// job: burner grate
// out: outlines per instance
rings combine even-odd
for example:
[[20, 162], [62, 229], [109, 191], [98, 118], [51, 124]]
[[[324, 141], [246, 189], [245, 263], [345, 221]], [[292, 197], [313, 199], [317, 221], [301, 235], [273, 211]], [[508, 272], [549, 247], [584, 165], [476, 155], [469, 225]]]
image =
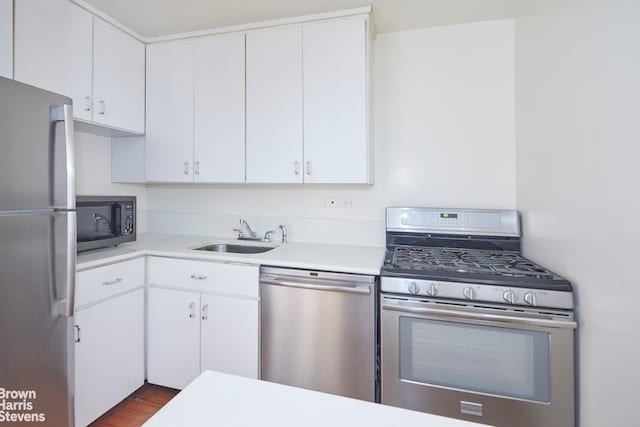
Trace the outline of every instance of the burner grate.
[[407, 246], [399, 246], [394, 248], [391, 266], [400, 269], [449, 271], [463, 273], [482, 273], [513, 277], [529, 277], [547, 279], [553, 279], [554, 275], [515, 252], [505, 251], [493, 251], [453, 248]]

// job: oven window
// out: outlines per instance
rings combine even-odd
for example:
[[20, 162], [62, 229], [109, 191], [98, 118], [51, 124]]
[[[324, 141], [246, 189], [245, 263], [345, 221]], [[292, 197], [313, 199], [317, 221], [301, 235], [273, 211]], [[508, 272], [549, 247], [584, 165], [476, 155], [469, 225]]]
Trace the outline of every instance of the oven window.
[[549, 334], [542, 332], [419, 319], [407, 317], [400, 317], [400, 374], [402, 380], [521, 399], [543, 402], [549, 402]]

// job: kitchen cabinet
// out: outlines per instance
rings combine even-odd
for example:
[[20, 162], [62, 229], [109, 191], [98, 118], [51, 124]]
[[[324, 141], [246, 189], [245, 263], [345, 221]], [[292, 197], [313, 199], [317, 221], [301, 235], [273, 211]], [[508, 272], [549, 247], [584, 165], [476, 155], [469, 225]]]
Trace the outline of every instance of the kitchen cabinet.
[[351, 18], [307, 23], [297, 26], [247, 32], [247, 182], [268, 183], [370, 183], [371, 172], [369, 140], [369, 98], [367, 17], [361, 16]]
[[94, 51], [93, 64], [94, 89], [93, 121], [107, 126], [124, 129], [144, 134], [145, 128], [145, 47], [143, 43], [97, 17], [94, 17], [93, 42]]
[[339, 20], [304, 24], [302, 28], [303, 52], [303, 69], [304, 153], [305, 168], [304, 183], [365, 183], [369, 182], [368, 110], [367, 106], [368, 98], [366, 21], [364, 16]]
[[71, 97], [74, 105], [74, 117], [84, 122], [122, 130], [128, 133], [144, 133], [144, 107], [145, 49], [143, 43], [68, 0], [22, 0], [15, 3], [15, 66], [14, 75], [16, 80]]
[[13, 78], [13, 0], [0, 0], [0, 76], [2, 77]]
[[75, 331], [75, 413], [76, 426], [86, 426], [138, 388], [144, 383], [144, 259], [138, 259], [80, 272], [77, 276], [76, 311], [74, 319]]
[[303, 183], [302, 167], [303, 161], [303, 135], [302, 120], [303, 116], [302, 53], [302, 27], [298, 25], [288, 27], [260, 30], [248, 32], [246, 36], [246, 87], [247, 93], [246, 104], [247, 154], [246, 176], [249, 183]]
[[226, 35], [198, 38], [194, 42], [194, 182], [205, 183], [240, 183], [245, 181], [245, 40], [243, 32]]
[[159, 182], [235, 183], [244, 181], [245, 168], [244, 164], [245, 152], [244, 33], [232, 34], [153, 44], [148, 47], [147, 94], [146, 181]]
[[193, 182], [193, 111], [194, 93], [193, 89], [194, 77], [193, 51], [194, 47], [192, 39], [153, 44], [147, 46], [147, 125], [145, 141], [145, 162], [146, 180], [152, 182]]
[[82, 8], [68, 0], [21, 0], [15, 2], [15, 29], [14, 76], [16, 80], [54, 92], [72, 97], [74, 106], [74, 118], [92, 121], [92, 59], [93, 51], [92, 38], [93, 16]]
[[176, 388], [183, 388], [201, 372], [208, 369], [254, 378], [258, 377], [259, 308], [258, 295], [259, 270], [256, 266], [150, 257], [148, 265], [149, 282], [147, 332], [147, 375], [150, 383]]

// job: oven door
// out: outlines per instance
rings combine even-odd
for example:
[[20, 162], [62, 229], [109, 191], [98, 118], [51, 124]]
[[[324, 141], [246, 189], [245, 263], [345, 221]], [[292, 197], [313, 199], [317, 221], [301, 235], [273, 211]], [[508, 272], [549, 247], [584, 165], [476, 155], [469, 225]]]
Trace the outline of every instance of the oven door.
[[405, 408], [499, 426], [574, 426], [574, 364], [573, 353], [575, 324], [571, 313], [559, 312], [540, 313], [529, 310], [508, 310], [498, 306], [480, 307], [455, 303], [384, 296], [381, 301], [382, 379], [382, 403]]

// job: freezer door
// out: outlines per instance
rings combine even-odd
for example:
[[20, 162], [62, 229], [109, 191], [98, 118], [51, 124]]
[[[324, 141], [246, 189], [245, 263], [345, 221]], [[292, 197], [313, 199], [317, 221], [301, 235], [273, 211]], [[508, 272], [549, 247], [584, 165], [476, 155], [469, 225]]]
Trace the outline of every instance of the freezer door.
[[[7, 397], [6, 402], [22, 401], [23, 397], [32, 407], [8, 411], [17, 414], [36, 414], [37, 419], [45, 418], [45, 422], [36, 424], [65, 427], [73, 425], [73, 316], [67, 316], [67, 308], [72, 313], [73, 305], [68, 306], [67, 292], [73, 292], [74, 273], [71, 278], [68, 273], [75, 268], [75, 253], [68, 252], [74, 243], [69, 241], [75, 227], [75, 212], [59, 212], [24, 215], [0, 215], [0, 326], [0, 388], [23, 393], [21, 398]], [[16, 425], [26, 425], [17, 421]]]
[[5, 78], [0, 79], [0, 211], [46, 209], [54, 208], [71, 209], [75, 208], [75, 187], [73, 143], [73, 125], [71, 99]]

